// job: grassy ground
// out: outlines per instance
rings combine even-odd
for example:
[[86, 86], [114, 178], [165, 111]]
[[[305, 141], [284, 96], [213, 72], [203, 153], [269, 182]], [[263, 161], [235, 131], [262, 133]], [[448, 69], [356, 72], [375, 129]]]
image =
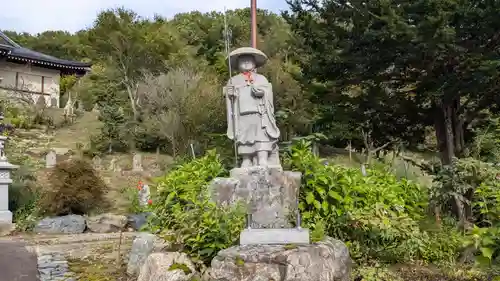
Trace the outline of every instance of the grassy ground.
[[51, 144], [54, 147], [65, 147], [70, 148], [76, 150], [79, 146], [88, 144], [90, 136], [98, 134], [102, 126], [102, 122], [98, 121], [98, 114], [93, 112], [84, 112], [83, 115], [75, 119], [73, 124], [57, 129], [54, 133], [53, 138]]
[[74, 272], [78, 281], [130, 281], [135, 280], [131, 277], [127, 276], [126, 271], [126, 264], [122, 262], [119, 266], [114, 262], [110, 260], [92, 259], [73, 259], [68, 261], [69, 268], [71, 272]]

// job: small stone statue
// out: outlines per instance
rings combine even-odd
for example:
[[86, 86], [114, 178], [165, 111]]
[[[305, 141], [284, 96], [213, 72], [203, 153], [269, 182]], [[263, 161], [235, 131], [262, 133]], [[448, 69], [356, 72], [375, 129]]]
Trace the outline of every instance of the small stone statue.
[[241, 167], [262, 166], [277, 167], [281, 167], [279, 159], [279, 152], [277, 143], [280, 135], [280, 131], [276, 124], [274, 113], [273, 96], [272, 86], [264, 76], [256, 73], [256, 68], [263, 66], [267, 60], [267, 56], [258, 49], [247, 47], [234, 50], [229, 56], [229, 60], [232, 68], [238, 69], [239, 74], [230, 78], [224, 90], [227, 106], [228, 123], [227, 136], [236, 142], [238, 154], [242, 157]]

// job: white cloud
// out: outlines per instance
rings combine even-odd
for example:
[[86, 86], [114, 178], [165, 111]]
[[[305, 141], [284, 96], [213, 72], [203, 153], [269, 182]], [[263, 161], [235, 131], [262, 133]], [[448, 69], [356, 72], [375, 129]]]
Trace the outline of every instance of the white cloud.
[[[89, 0], [79, 1], [57, 0], [15, 0], [9, 1], [9, 5], [3, 5], [0, 17], [0, 30], [11, 30], [22, 32], [38, 33], [47, 30], [65, 30], [73, 32], [90, 26], [98, 13], [105, 9], [118, 7], [122, 6], [133, 10], [143, 17], [151, 17], [157, 14], [167, 17], [171, 17], [177, 13], [197, 10], [203, 12], [214, 10], [222, 11], [225, 5], [229, 9], [242, 8], [250, 6], [250, 0]], [[286, 8], [285, 0], [257, 0], [258, 7], [275, 11]]]

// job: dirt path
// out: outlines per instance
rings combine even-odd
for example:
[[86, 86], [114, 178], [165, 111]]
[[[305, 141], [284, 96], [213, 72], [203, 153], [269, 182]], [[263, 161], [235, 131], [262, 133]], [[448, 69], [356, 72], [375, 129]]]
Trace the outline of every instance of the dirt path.
[[4, 241], [0, 241], [0, 281], [37, 281], [37, 275], [38, 271], [37, 266], [37, 256], [35, 252], [28, 251], [24, 242], [16, 241]]

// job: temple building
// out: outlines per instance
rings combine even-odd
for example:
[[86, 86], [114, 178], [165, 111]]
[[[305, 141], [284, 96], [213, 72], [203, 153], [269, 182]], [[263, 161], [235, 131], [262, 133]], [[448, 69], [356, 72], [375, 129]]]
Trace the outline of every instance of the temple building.
[[25, 48], [16, 43], [0, 31], [0, 92], [11, 94], [25, 95], [32, 98], [34, 103], [38, 103], [40, 98], [45, 99], [45, 105], [53, 107], [62, 107], [59, 101], [60, 97], [60, 78], [64, 75], [72, 75], [81, 76], [90, 70], [91, 64], [87, 63], [60, 59]]

